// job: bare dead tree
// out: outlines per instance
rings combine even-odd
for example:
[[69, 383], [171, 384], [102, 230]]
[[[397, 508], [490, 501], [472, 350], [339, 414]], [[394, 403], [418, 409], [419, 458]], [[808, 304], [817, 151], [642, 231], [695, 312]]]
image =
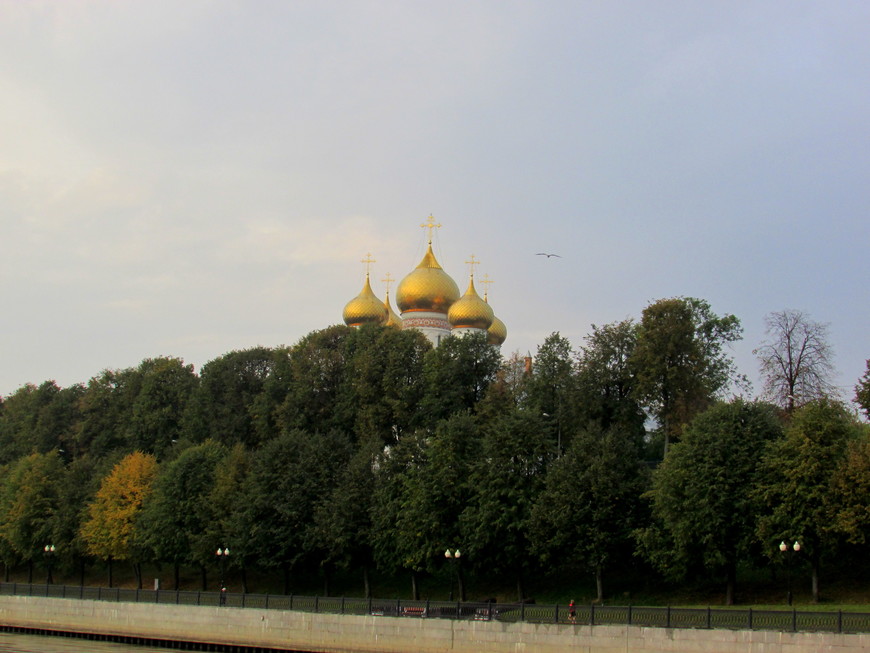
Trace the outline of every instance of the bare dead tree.
[[767, 339], [753, 352], [759, 360], [764, 384], [763, 397], [781, 406], [790, 412], [796, 407], [815, 399], [826, 396], [836, 396], [839, 392], [832, 382], [834, 373], [833, 351], [828, 341], [828, 324], [812, 321], [807, 313], [792, 309], [769, 313], [765, 318]]

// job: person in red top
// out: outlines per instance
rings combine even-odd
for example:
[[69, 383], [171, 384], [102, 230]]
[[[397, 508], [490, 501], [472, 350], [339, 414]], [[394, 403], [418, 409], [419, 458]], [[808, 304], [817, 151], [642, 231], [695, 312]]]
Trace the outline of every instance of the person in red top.
[[576, 609], [574, 600], [573, 599], [569, 602], [568, 611], [569, 621], [572, 623], [576, 623]]

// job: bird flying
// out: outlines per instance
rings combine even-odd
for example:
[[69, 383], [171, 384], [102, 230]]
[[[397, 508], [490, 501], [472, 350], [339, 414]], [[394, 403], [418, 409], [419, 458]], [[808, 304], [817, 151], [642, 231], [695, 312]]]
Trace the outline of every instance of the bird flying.
[[541, 256], [545, 256], [548, 258], [552, 257], [556, 257], [561, 258], [561, 256], [557, 254], [551, 253], [538, 253], [535, 255]]

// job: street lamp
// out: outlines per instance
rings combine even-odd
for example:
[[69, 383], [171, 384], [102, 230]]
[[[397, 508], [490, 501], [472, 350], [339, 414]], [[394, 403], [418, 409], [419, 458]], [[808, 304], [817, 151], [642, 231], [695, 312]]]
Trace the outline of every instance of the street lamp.
[[788, 586], [787, 595], [787, 604], [791, 607], [793, 598], [792, 594], [791, 575], [791, 559], [792, 555], [798, 553], [801, 549], [801, 545], [799, 541], [795, 541], [791, 547], [784, 541], [782, 541], [779, 546], [779, 550], [785, 555], [787, 571], [787, 582]]
[[46, 584], [53, 584], [52, 568], [53, 562], [53, 557], [56, 551], [55, 545], [51, 544], [47, 544], [43, 548], [45, 555], [47, 571]]
[[[452, 551], [448, 548], [444, 554], [446, 559], [454, 561], [459, 595], [459, 600], [464, 602], [465, 598], [464, 587], [462, 579], [460, 563], [461, 553], [459, 549]], [[452, 584], [451, 582], [450, 600], [453, 600]]]
[[220, 570], [220, 600], [219, 598], [220, 605], [225, 605], [226, 599], [226, 593], [227, 589], [225, 585], [226, 568], [227, 560], [230, 554], [230, 549], [218, 547], [216, 551], [216, 555], [219, 562]]

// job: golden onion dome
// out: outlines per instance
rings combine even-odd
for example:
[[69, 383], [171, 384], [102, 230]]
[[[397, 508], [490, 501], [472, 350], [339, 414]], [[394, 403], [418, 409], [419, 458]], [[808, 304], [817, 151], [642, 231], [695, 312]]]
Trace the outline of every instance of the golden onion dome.
[[487, 331], [487, 343], [494, 345], [499, 345], [503, 344], [507, 336], [507, 330], [504, 322], [497, 317], [494, 317], [491, 325]]
[[374, 294], [371, 288], [368, 273], [363, 288], [359, 295], [347, 303], [343, 312], [344, 322], [349, 326], [360, 326], [364, 324], [384, 324], [388, 317], [386, 306]]
[[393, 311], [389, 298], [389, 291], [387, 291], [384, 305], [387, 310], [387, 319], [385, 323], [385, 326], [401, 329], [403, 328], [403, 322], [401, 317]]
[[397, 289], [396, 298], [397, 306], [402, 313], [410, 311], [429, 311], [439, 313], [447, 313], [453, 303], [459, 299], [459, 291], [455, 282], [441, 267], [435, 258], [430, 242], [426, 253], [418, 266], [401, 281]]
[[466, 293], [451, 306], [448, 313], [448, 320], [453, 328], [474, 328], [486, 330], [491, 326], [494, 318], [493, 309], [477, 293], [475, 289], [473, 275], [471, 275]]

